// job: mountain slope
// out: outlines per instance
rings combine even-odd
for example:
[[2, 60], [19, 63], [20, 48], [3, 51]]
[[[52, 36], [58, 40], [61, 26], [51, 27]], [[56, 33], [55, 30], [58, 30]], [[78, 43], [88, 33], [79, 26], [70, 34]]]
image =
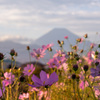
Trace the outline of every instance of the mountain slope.
[[[74, 34], [68, 30], [64, 28], [56, 28], [52, 30], [38, 39], [34, 42], [39, 45], [43, 45], [44, 44], [45, 45], [50, 43], [54, 43], [54, 47], [53, 48], [55, 49], [59, 49], [59, 44], [58, 46], [57, 40], [61, 40], [60, 41], [64, 40], [64, 49], [68, 51], [69, 49], [70, 51], [70, 43], [73, 45], [77, 44], [76, 43], [76, 39], [79, 38], [80, 38], [80, 37]], [[87, 45], [85, 48], [89, 47], [87, 46], [90, 45], [90, 44], [89, 40], [87, 43], [86, 41], [86, 45]], [[83, 44], [84, 45], [82, 42], [79, 46], [79, 48], [83, 48]], [[67, 40], [63, 38], [66, 36], [68, 36], [69, 39]]]
[[[14, 49], [18, 54], [17, 61], [24, 62], [29, 61], [29, 57], [28, 52], [26, 49], [27, 45], [22, 44], [13, 42], [11, 41], [2, 41], [4, 42], [0, 42], [0, 52], [4, 54], [6, 58], [10, 58], [10, 55], [9, 54], [11, 49]], [[31, 49], [36, 48], [36, 49], [40, 47], [41, 46], [39, 46], [35, 44], [31, 44], [30, 47]]]
[[45, 35], [36, 40], [35, 43], [38, 43], [36, 44], [41, 45], [50, 43], [54, 43], [55, 47], [54, 45], [54, 49], [57, 49], [58, 47], [58, 45], [57, 40], [61, 40], [60, 41], [64, 40], [66, 45], [67, 45], [68, 49], [69, 48], [69, 44], [67, 40], [64, 39], [65, 36], [68, 36], [70, 41], [73, 45], [77, 42], [74, 41], [78, 38], [79, 38], [79, 37], [68, 30], [64, 28], [56, 28], [52, 30]]

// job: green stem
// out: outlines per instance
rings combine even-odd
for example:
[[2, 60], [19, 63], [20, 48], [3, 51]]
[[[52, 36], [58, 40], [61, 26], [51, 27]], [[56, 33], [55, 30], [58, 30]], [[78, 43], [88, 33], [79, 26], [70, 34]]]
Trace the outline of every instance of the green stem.
[[73, 84], [74, 96], [75, 100], [76, 100], [76, 96], [75, 89], [75, 80], [73, 80]]
[[78, 95], [80, 99], [81, 100], [83, 99], [81, 98], [78, 86], [79, 86], [79, 83], [77, 81], [77, 89]]
[[7, 99], [5, 100], [9, 100], [9, 90], [7, 86]]
[[30, 50], [28, 50], [29, 56], [29, 60], [31, 65], [31, 59]]
[[87, 80], [90, 88], [92, 92], [94, 99], [95, 100], [97, 100], [95, 96], [94, 92], [91, 85], [89, 84], [91, 83]]

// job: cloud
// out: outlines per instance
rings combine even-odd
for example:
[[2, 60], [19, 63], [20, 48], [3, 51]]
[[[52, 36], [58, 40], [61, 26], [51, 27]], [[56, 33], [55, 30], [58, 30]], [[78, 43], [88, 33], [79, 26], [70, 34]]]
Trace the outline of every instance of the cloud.
[[41, 35], [51, 29], [57, 27], [65, 27], [74, 32], [74, 33], [81, 32], [89, 32], [93, 34], [95, 32], [100, 32], [100, 27], [99, 29], [100, 23], [100, 1], [98, 0], [38, 0], [40, 1], [34, 0], [12, 0], [0, 0], [0, 27], [2, 27], [1, 30], [2, 31], [0, 34], [7, 34], [11, 35], [12, 34], [16, 34], [21, 35], [19, 34], [24, 34], [24, 36], [28, 36], [29, 37], [33, 36], [33, 37]]
[[35, 41], [33, 39], [29, 39], [25, 37], [17, 35], [3, 35], [5, 36], [0, 36], [0, 42], [7, 41], [12, 41], [17, 43], [26, 44], [30, 44]]

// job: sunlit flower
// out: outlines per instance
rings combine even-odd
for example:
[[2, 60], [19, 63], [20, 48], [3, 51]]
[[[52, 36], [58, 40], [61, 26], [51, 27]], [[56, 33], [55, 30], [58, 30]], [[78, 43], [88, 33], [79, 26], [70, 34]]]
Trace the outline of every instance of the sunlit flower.
[[29, 98], [29, 93], [22, 93], [24, 94], [20, 94], [19, 97], [20, 100], [24, 100]]
[[29, 64], [25, 67], [24, 68], [24, 72], [23, 70], [24, 75], [26, 75], [30, 76], [33, 72], [35, 69], [35, 68], [32, 63], [31, 65]]
[[10, 72], [11, 73], [5, 72], [4, 74], [5, 80], [2, 81], [5, 83], [5, 86], [9, 86], [7, 85], [12, 84], [15, 79], [15, 76]]
[[53, 58], [52, 60], [51, 58], [47, 64], [50, 68], [54, 68], [60, 65], [58, 64], [56, 58]]
[[45, 54], [44, 52], [46, 51], [40, 48], [37, 49], [33, 49], [33, 53], [32, 51], [31, 56], [37, 59], [38, 60], [41, 58], [43, 58]]

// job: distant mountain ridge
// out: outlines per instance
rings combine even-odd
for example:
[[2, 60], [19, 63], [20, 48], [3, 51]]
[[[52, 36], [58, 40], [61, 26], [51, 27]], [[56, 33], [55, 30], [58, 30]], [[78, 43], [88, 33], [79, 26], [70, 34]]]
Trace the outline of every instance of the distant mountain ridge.
[[[0, 52], [2, 52], [5, 56], [5, 58], [9, 58], [10, 60], [10, 55], [9, 54], [11, 49], [13, 49], [18, 53], [18, 57], [15, 59], [21, 62], [29, 61], [29, 54], [26, 48], [27, 46], [27, 45], [13, 42], [9, 40], [8, 42], [8, 40], [6, 41], [0, 42]], [[32, 49], [34, 48], [38, 48], [41, 47], [35, 44], [30, 44], [30, 48]]]
[[68, 36], [70, 42], [74, 45], [75, 45], [77, 37], [78, 38], [80, 37], [74, 34], [68, 30], [64, 28], [56, 28], [52, 30], [45, 35], [44, 35], [35, 41], [35, 43], [39, 44], [37, 45], [41, 45], [45, 44], [45, 45], [49, 43], [54, 43], [54, 49], [58, 49], [58, 45], [59, 46], [57, 42], [57, 40], [61, 40], [60, 41], [64, 40], [65, 42], [65, 48], [67, 45], [67, 48], [70, 48], [69, 43], [68, 41], [63, 38], [66, 36]]
[[[64, 28], [56, 28], [52, 30], [46, 34], [39, 38], [35, 41], [30, 44], [19, 44], [21, 43], [14, 42], [11, 40], [2, 41], [2, 43], [0, 40], [0, 53], [1, 51], [4, 55], [5, 53], [5, 57], [8, 58], [10, 57], [9, 53], [11, 49], [15, 49], [16, 53], [17, 51], [18, 53], [17, 61], [24, 62], [30, 61], [29, 60], [29, 55], [27, 49], [26, 51], [26, 46], [29, 45], [31, 49], [31, 53], [33, 48], [34, 49], [41, 48], [42, 45], [46, 45], [50, 43], [54, 43], [53, 49], [53, 53], [55, 53], [55, 49], [56, 50], [60, 48], [57, 42], [57, 40], [61, 40], [60, 41], [64, 40], [64, 50], [66, 51], [70, 51], [70, 44], [71, 43], [73, 45], [77, 44], [76, 43], [76, 39], [79, 38], [80, 38], [80, 37], [74, 34], [68, 30]], [[85, 45], [86, 50], [89, 46], [91, 42], [87, 41], [85, 44]], [[84, 44], [82, 42], [79, 46], [79, 48], [83, 48]], [[46, 62], [50, 57], [48, 54], [47, 56], [46, 54], [45, 59], [47, 59]], [[68, 36], [69, 39], [67, 40], [63, 38], [66, 36]], [[34, 60], [33, 57], [32, 60]], [[28, 40], [27, 38], [26, 41]], [[70, 43], [68, 42], [70, 41]]]

